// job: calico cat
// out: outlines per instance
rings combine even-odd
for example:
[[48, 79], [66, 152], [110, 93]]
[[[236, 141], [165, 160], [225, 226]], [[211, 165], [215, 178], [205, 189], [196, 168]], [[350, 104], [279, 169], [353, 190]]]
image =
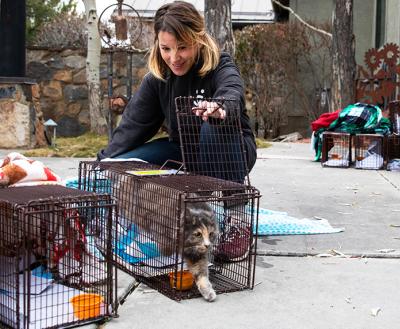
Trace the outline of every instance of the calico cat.
[[200, 203], [188, 203], [186, 209], [186, 215], [184, 219], [183, 259], [187, 263], [189, 271], [193, 274], [198, 290], [207, 301], [212, 301], [216, 299], [216, 294], [209, 280], [208, 274], [209, 252], [213, 245], [216, 241], [218, 236], [218, 227], [214, 211], [208, 203], [202, 202]]
[[[139, 228], [141, 232], [145, 231], [155, 240], [162, 255], [170, 256], [178, 250], [193, 276], [199, 291], [206, 300], [211, 302], [216, 299], [216, 294], [209, 280], [208, 272], [209, 254], [218, 236], [218, 226], [216, 216], [212, 208], [207, 202], [201, 201], [185, 202], [180, 198], [173, 195], [161, 186], [140, 181], [129, 180], [125, 183], [121, 183], [117, 191], [120, 214], [124, 220], [132, 221]], [[190, 194], [190, 198], [196, 199], [194, 194]]]

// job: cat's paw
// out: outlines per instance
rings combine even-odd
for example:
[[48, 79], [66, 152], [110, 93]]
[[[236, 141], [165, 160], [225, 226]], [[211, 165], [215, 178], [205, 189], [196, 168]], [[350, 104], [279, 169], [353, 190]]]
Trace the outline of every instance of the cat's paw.
[[215, 291], [212, 288], [206, 291], [202, 291], [201, 293], [203, 297], [203, 298], [209, 302], [213, 302], [216, 298], [217, 296]]
[[217, 297], [216, 293], [212, 288], [207, 297], [205, 295], [204, 298], [209, 302], [213, 302], [216, 298]]
[[201, 276], [197, 278], [196, 283], [197, 286], [199, 291], [205, 300], [209, 301], [210, 302], [214, 301], [216, 298], [216, 293], [211, 284], [207, 276]]

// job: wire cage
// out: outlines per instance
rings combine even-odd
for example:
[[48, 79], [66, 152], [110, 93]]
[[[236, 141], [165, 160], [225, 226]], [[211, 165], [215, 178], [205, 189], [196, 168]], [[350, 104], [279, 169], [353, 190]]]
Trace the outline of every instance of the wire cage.
[[340, 167], [344, 168], [350, 166], [352, 162], [352, 141], [350, 133], [334, 132], [324, 132], [322, 135], [322, 144], [321, 165], [325, 167]]
[[110, 223], [116, 219], [116, 206], [109, 195], [99, 195], [57, 185], [43, 185], [40, 186], [12, 187], [0, 189], [0, 327], [21, 328], [55, 328], [71, 326], [100, 321], [115, 315], [117, 315], [115, 268], [112, 262]]
[[393, 170], [399, 171], [400, 169], [400, 135], [393, 134], [388, 136], [387, 135], [386, 148], [386, 169], [392, 171]]
[[[246, 151], [244, 145], [244, 138], [242, 132], [240, 117], [239, 102], [237, 101], [225, 99], [198, 99], [191, 97], [177, 97], [175, 101], [184, 168], [186, 172], [209, 176], [227, 180], [235, 181], [246, 185], [250, 185], [249, 174], [246, 158]], [[225, 119], [216, 119], [211, 117], [205, 122], [198, 116], [194, 115], [193, 111], [199, 104], [198, 102], [207, 100], [210, 104], [217, 104], [218, 108], [224, 110], [226, 114]]]
[[376, 134], [358, 134], [354, 136], [355, 160], [355, 168], [360, 169], [379, 169], [383, 168], [385, 159], [384, 136]]
[[[146, 164], [132, 161], [126, 162], [98, 162], [82, 161], [79, 168], [79, 185], [81, 189], [91, 191], [107, 191], [118, 201], [119, 211], [119, 229], [113, 245], [117, 266], [137, 279], [174, 300], [185, 299], [202, 296], [192, 280], [187, 287], [178, 273], [183, 273], [188, 265], [185, 258], [186, 238], [191, 231], [190, 221], [197, 217], [204, 215], [204, 207], [212, 211], [216, 230], [212, 231], [215, 236], [215, 241], [208, 253], [208, 269], [210, 282], [217, 294], [253, 288], [254, 282], [256, 242], [254, 238], [257, 230], [259, 193], [255, 188], [238, 183], [207, 176], [189, 174], [170, 169], [156, 170], [151, 165], [146, 169]], [[237, 238], [236, 243], [228, 244], [225, 232], [231, 232], [231, 238]]]
[[400, 101], [396, 100], [398, 101], [391, 101], [389, 104], [389, 114], [390, 120], [392, 124], [393, 132], [394, 133], [399, 135], [400, 133]]

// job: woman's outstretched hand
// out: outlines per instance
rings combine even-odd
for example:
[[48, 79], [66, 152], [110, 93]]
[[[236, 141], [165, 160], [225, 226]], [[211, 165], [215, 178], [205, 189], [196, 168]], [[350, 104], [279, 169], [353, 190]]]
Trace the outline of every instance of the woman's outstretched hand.
[[202, 101], [198, 101], [198, 105], [192, 108], [193, 113], [197, 116], [201, 117], [203, 121], [207, 121], [209, 117], [220, 119], [222, 119], [222, 120], [226, 118], [226, 112], [223, 108], [222, 105], [215, 102]]

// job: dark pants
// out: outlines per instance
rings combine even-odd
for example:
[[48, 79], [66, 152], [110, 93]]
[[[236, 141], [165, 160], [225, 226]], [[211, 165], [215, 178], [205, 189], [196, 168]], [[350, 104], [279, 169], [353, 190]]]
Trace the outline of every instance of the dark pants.
[[[244, 139], [244, 150], [241, 149], [241, 134], [232, 134], [228, 136], [220, 134], [218, 134], [217, 127], [204, 122], [201, 127], [198, 147], [194, 150], [185, 150], [185, 162], [189, 170], [222, 179], [235, 181], [242, 183], [245, 178], [247, 170], [251, 170], [254, 165], [256, 158], [256, 150], [253, 141]], [[169, 141], [168, 138], [159, 138], [144, 144], [131, 151], [117, 156], [117, 158], [138, 158], [153, 164], [162, 165], [168, 160], [172, 160], [182, 162], [182, 156], [180, 144], [173, 141]], [[167, 166], [172, 166], [168, 163]]]

